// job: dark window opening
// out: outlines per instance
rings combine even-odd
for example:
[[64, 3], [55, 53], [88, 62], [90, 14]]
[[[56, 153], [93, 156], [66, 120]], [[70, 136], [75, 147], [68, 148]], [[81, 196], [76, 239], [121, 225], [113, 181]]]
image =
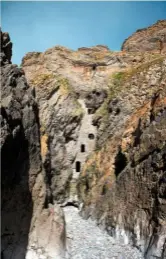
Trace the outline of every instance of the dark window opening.
[[88, 109], [88, 114], [92, 114], [92, 109]]
[[81, 152], [85, 152], [85, 145], [83, 143], [81, 146]]
[[81, 166], [81, 164], [78, 160], [76, 163], [76, 172], [80, 172]]
[[89, 95], [88, 94], [86, 98], [89, 100], [91, 100], [93, 98]]
[[108, 109], [109, 113], [112, 113], [112, 108], [111, 107]]
[[120, 108], [117, 108], [115, 112], [115, 113], [117, 116], [120, 112]]
[[94, 139], [95, 135], [94, 137], [94, 134], [90, 133], [88, 136], [89, 139]]
[[96, 67], [98, 66], [94, 65], [92, 66], [92, 70], [96, 70]]
[[76, 98], [79, 99], [80, 95], [79, 93], [76, 93]]

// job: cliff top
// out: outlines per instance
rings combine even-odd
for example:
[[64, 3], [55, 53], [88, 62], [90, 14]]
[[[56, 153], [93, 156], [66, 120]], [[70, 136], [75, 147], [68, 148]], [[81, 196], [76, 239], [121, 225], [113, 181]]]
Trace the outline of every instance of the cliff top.
[[129, 51], [149, 51], [158, 50], [166, 53], [166, 20], [159, 20], [154, 24], [146, 28], [140, 29], [139, 29], [129, 37], [126, 39], [122, 45], [122, 50]]

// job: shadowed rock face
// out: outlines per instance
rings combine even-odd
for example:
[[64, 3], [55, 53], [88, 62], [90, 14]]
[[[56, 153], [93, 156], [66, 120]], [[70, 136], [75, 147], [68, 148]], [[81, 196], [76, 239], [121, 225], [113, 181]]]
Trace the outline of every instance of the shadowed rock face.
[[26, 251], [28, 243], [28, 235], [30, 228], [31, 221], [33, 213], [33, 205], [32, 190], [36, 181], [37, 176], [41, 169], [40, 149], [38, 123], [38, 114], [36, 103], [30, 89], [27, 85], [23, 70], [14, 65], [11, 64], [12, 45], [8, 33], [1, 33], [1, 62], [2, 66], [1, 75], [1, 94], [2, 98], [1, 103], [1, 160], [2, 200], [2, 254], [3, 258], [25, 258]]
[[7, 33], [2, 33], [2, 30], [1, 33], [1, 49], [0, 58], [0, 62], [2, 65], [11, 63], [12, 51], [12, 44], [10, 40], [9, 34]]
[[[39, 255], [29, 254], [37, 248], [43, 249], [42, 253], [48, 255], [52, 258], [57, 254], [57, 258], [61, 258], [59, 254], [64, 250], [65, 242], [64, 217], [59, 212], [57, 217], [47, 209], [43, 209], [46, 198], [46, 189], [42, 169], [40, 141], [39, 126], [38, 109], [37, 104], [34, 98], [34, 91], [29, 87], [25, 78], [24, 71], [11, 63], [12, 46], [9, 35], [1, 32], [1, 98], [1, 176], [2, 190], [1, 194], [2, 204], [1, 218], [2, 222], [2, 240], [2, 246], [1, 255], [3, 259], [26, 259], [39, 258]], [[47, 232], [50, 233], [50, 230], [54, 235], [53, 240], [50, 244], [51, 249], [42, 244], [42, 235], [48, 236]], [[63, 230], [59, 231], [57, 225], [53, 223], [53, 228], [51, 231], [49, 225], [54, 222], [54, 217], [58, 218]], [[41, 227], [45, 221], [45, 228], [42, 234], [36, 236], [35, 232], [41, 232]], [[46, 214], [44, 218], [40, 218], [44, 213]], [[37, 240], [37, 246], [35, 243]]]

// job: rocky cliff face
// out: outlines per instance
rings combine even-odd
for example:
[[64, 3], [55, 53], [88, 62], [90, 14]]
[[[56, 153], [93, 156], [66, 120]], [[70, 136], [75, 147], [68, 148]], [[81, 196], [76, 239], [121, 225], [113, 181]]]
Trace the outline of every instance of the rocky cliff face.
[[[71, 203], [78, 206], [82, 202], [82, 216], [87, 217], [92, 217], [114, 237], [127, 243], [131, 243], [139, 248], [144, 254], [145, 258], [164, 258], [165, 254], [166, 218], [166, 164], [166, 133], [165, 129], [166, 117], [166, 80], [165, 37], [165, 21], [161, 21], [148, 28], [137, 32], [124, 43], [120, 52], [112, 52], [105, 46], [98, 45], [90, 48], [80, 48], [76, 52], [60, 46], [53, 47], [43, 53], [37, 52], [30, 52], [22, 59], [22, 69], [10, 64], [11, 52], [8, 34], [4, 35], [2, 57], [3, 92], [2, 105], [2, 114], [3, 122], [2, 133], [4, 173], [3, 180], [5, 193], [11, 179], [13, 188], [27, 190], [25, 197], [31, 196], [31, 206], [24, 206], [30, 208], [29, 225], [34, 226], [35, 231], [31, 233], [28, 258], [38, 258], [43, 248], [46, 254], [50, 252], [53, 257], [57, 251], [65, 251], [64, 228], [60, 228], [62, 232], [57, 237], [57, 220], [64, 227], [63, 216], [58, 206], [48, 206], [49, 203], [53, 204], [59, 203], [63, 206]], [[33, 249], [34, 239], [41, 236], [43, 229], [47, 229], [45, 238], [38, 240], [40, 244]], [[52, 222], [56, 223], [51, 236], [51, 242], [47, 244]], [[8, 201], [17, 191], [10, 189], [9, 196], [3, 195]], [[159, 36], [160, 48], [156, 47], [156, 42], [155, 38]], [[10, 156], [9, 148], [16, 157]], [[13, 207], [6, 202], [4, 206]], [[40, 250], [37, 255], [36, 247]], [[59, 248], [52, 251], [52, 247]], [[27, 227], [26, 236], [29, 236]], [[39, 179], [40, 184], [36, 188]], [[147, 49], [146, 44], [151, 47]], [[9, 158], [12, 164], [8, 163]], [[18, 204], [18, 209], [22, 206]]]
[[[47, 209], [46, 198], [46, 188], [44, 180], [44, 171], [42, 167], [39, 126], [38, 108], [36, 103], [33, 89], [28, 86], [23, 69], [11, 64], [12, 46], [8, 33], [1, 33], [1, 99], [1, 169], [2, 191], [1, 195], [2, 199], [2, 209], [1, 213], [2, 219], [2, 244], [1, 257], [5, 259], [12, 258], [22, 259], [24, 258], [31, 259], [39, 258], [40, 252], [47, 258], [52, 258], [59, 255], [64, 250], [65, 244], [64, 219], [57, 207], [55, 205], [51, 210]], [[54, 234], [48, 247], [47, 242], [50, 237], [50, 232]], [[61, 223], [62, 229], [58, 229], [57, 222]], [[50, 225], [54, 226], [50, 231]]]
[[147, 28], [137, 30], [137, 31], [127, 39], [124, 42], [122, 46], [122, 50], [134, 52], [141, 51], [154, 51], [162, 53], [166, 53], [166, 20], [159, 20], [158, 22]]
[[[22, 66], [26, 74], [27, 79], [32, 88], [36, 88], [36, 96], [39, 106], [39, 114], [43, 164], [47, 173], [47, 191], [49, 200], [55, 200], [60, 203], [69, 201], [77, 202], [75, 186], [75, 173], [77, 164], [83, 165], [86, 158], [94, 148], [93, 147], [99, 135], [95, 134], [94, 138], [90, 144], [88, 135], [96, 132], [96, 125], [90, 122], [100, 111], [100, 107], [108, 96], [110, 79], [115, 72], [124, 71], [132, 66], [135, 68], [139, 65], [150, 60], [160, 57], [160, 53], [143, 53], [113, 52], [104, 46], [99, 45], [91, 48], [81, 48], [76, 51], [74, 51], [58, 46], [52, 48], [43, 53], [28, 53], [23, 59]], [[81, 152], [81, 145], [85, 146], [86, 152]], [[81, 170], [81, 167], [76, 169]]]
[[97, 219], [109, 232], [112, 235], [124, 242], [131, 242], [144, 252], [146, 258], [152, 258], [156, 256], [160, 258], [164, 258], [164, 251], [166, 233], [165, 224], [166, 210], [165, 197], [166, 185], [165, 158], [166, 146], [165, 142], [166, 136], [165, 126], [166, 120], [165, 108], [166, 92], [166, 79], [165, 75], [166, 64], [163, 59], [142, 66], [130, 75], [122, 74], [116, 74], [110, 88], [123, 87], [115, 95], [111, 95], [103, 107], [102, 116], [98, 124], [98, 133], [97, 150], [87, 162], [81, 174], [79, 188], [81, 197], [84, 203], [83, 214], [86, 217], [90, 216]]
[[[23, 58], [22, 66], [25, 71], [29, 84], [36, 89], [37, 98], [39, 103], [39, 109], [41, 140], [43, 147], [43, 163], [48, 166], [48, 192], [53, 200], [61, 202], [83, 202], [82, 216], [95, 218], [103, 226], [108, 230], [110, 234], [125, 242], [130, 242], [139, 248], [144, 254], [146, 258], [164, 258], [166, 229], [165, 224], [166, 213], [165, 208], [165, 141], [166, 137], [165, 126], [165, 99], [166, 95], [165, 60], [165, 21], [160, 21], [148, 28], [138, 31], [125, 41], [122, 47], [122, 52], [112, 52], [107, 47], [99, 45], [91, 48], [81, 48], [75, 51], [58, 46], [41, 53], [29, 53]], [[81, 170], [79, 181], [77, 179]], [[92, 142], [89, 146], [90, 138]], [[78, 182], [78, 192], [76, 187]]]
[[104, 227], [112, 236], [126, 243], [130, 242], [139, 248], [143, 253], [146, 258], [165, 258], [166, 254], [165, 246], [166, 242], [166, 166], [165, 162], [166, 142], [166, 116], [165, 112], [166, 108], [166, 63], [165, 56], [163, 55], [148, 62], [144, 62], [135, 68], [131, 67], [122, 72], [112, 74], [108, 83], [109, 89], [105, 101], [99, 109], [95, 112], [92, 123], [98, 127], [96, 150], [93, 154], [87, 161], [80, 176], [78, 189], [83, 203], [82, 215], [85, 217], [91, 217], [97, 219], [98, 223]]

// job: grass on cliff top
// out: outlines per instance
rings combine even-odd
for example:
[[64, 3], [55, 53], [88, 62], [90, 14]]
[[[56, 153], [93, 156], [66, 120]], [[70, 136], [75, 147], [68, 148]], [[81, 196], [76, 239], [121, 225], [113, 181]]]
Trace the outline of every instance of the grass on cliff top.
[[79, 116], [83, 115], [83, 110], [80, 104], [77, 100], [77, 97], [75, 92], [73, 88], [69, 82], [67, 78], [64, 78], [60, 76], [54, 75], [53, 73], [49, 73], [47, 74], [39, 74], [31, 80], [31, 84], [34, 86], [39, 87], [41, 87], [49, 85], [49, 83], [54, 83], [54, 88], [60, 91], [60, 95], [66, 98], [69, 96], [70, 96], [73, 102], [73, 105], [72, 116]]
[[53, 73], [49, 73], [47, 74], [39, 74], [36, 76], [31, 80], [31, 84], [36, 87], [42, 86], [47, 84], [56, 77], [54, 75]]
[[105, 57], [112, 56], [113, 52], [111, 51], [93, 51], [88, 55], [96, 61], [99, 61], [105, 58]]
[[[99, 195], [101, 189], [101, 194], [104, 195], [110, 190], [110, 187], [115, 179], [115, 174], [110, 173], [108, 176], [106, 174], [102, 179], [102, 171], [101, 169], [102, 167], [105, 173], [103, 164], [101, 163], [102, 166], [99, 170], [97, 162], [97, 159], [93, 159], [94, 154], [98, 154], [96, 153], [102, 154], [102, 152], [106, 154], [106, 157], [109, 152], [105, 149], [111, 144], [108, 142], [104, 142], [101, 147], [97, 148], [97, 150], [89, 156], [84, 167], [81, 178], [82, 182], [80, 185], [80, 188], [83, 193], [82, 195], [87, 196], [88, 194], [88, 192], [86, 186], [90, 186], [89, 189], [91, 189], [95, 186], [98, 186], [97, 191]], [[163, 61], [163, 57], [161, 58], [157, 59], [156, 59], [149, 62], [145, 63], [140, 66], [136, 68], [132, 68], [126, 71], [122, 72], [118, 72], [111, 75], [111, 79], [108, 85], [109, 89], [108, 91], [108, 95], [101, 107], [96, 111], [95, 116], [96, 117], [100, 117], [104, 126], [105, 129], [107, 121], [109, 124], [109, 113], [108, 106], [111, 100], [119, 94], [125, 87], [126, 90], [126, 84], [129, 80], [129, 84], [132, 77], [138, 74], [138, 77], [141, 72], [146, 72], [151, 66], [152, 66], [159, 63], [159, 64]], [[90, 198], [86, 197], [86, 199], [89, 203]], [[144, 73], [143, 76], [146, 75], [146, 73]], [[127, 85], [130, 87], [130, 84]]]
[[75, 92], [73, 88], [70, 84], [68, 80], [69, 79], [64, 78], [60, 78], [58, 79], [58, 83], [60, 86], [60, 91], [62, 95], [67, 97], [68, 96], [70, 95], [71, 96], [73, 100], [74, 108], [72, 111], [71, 115], [73, 116], [80, 117], [78, 116], [83, 116], [84, 111], [83, 110], [81, 104], [78, 102], [76, 93]]
[[105, 124], [108, 120], [109, 112], [108, 106], [112, 99], [119, 95], [124, 88], [127, 90], [131, 85], [130, 82], [133, 76], [139, 76], [141, 72], [145, 72], [152, 66], [157, 64], [161, 64], [165, 58], [162, 56], [159, 57], [154, 59], [140, 65], [139, 66], [130, 68], [125, 71], [122, 71], [111, 74], [111, 75], [108, 82], [108, 91], [107, 93], [108, 95], [104, 102], [101, 106], [96, 112], [94, 118], [94, 120], [98, 119], [100, 117], [102, 118], [102, 122]]
[[122, 72], [118, 72], [111, 75], [110, 78], [108, 85], [110, 88], [112, 85], [116, 85], [120, 86], [123, 82], [123, 84], [130, 80], [133, 76], [135, 76], [140, 73], [143, 72], [147, 71], [150, 67], [156, 64], [161, 64], [163, 62], [164, 58], [164, 57], [160, 55], [159, 57], [155, 58], [154, 59], [137, 66], [138, 67], [132, 67]]

